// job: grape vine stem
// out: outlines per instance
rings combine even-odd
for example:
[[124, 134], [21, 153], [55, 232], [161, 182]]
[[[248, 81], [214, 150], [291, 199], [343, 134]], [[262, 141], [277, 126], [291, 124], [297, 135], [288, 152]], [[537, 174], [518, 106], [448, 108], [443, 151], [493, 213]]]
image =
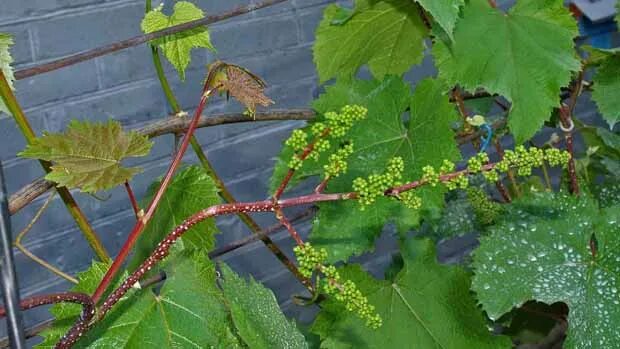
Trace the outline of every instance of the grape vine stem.
[[[289, 220], [284, 217], [282, 210], [286, 208], [334, 201], [355, 200], [359, 196], [354, 192], [345, 192], [341, 193], [317, 193], [284, 199], [271, 198], [266, 200], [241, 203], [230, 203], [211, 206], [196, 213], [181, 223], [160, 242], [148, 258], [134, 271], [125, 279], [119, 287], [112, 291], [102, 304], [97, 313], [97, 320], [101, 320], [123, 296], [151, 269], [168, 255], [171, 247], [185, 232], [195, 225], [209, 218], [240, 213], [273, 212], [279, 218], [280, 222], [288, 228], [292, 236], [297, 235], [297, 244], [303, 244], [303, 242], [296, 233]], [[69, 348], [86, 332], [92, 327], [95, 322], [83, 315], [62, 338], [55, 348]], [[401, 193], [420, 187], [429, 183], [428, 181], [421, 179], [388, 189], [384, 192], [385, 196], [397, 197]], [[35, 303], [46, 304], [59, 302], [67, 300], [54, 300], [55, 295], [49, 296], [37, 296], [23, 301], [35, 307]], [[460, 176], [473, 173], [467, 169], [439, 176], [440, 182], [447, 182]], [[490, 163], [482, 166], [481, 171], [489, 171], [495, 169], [496, 163]], [[106, 274], [110, 278], [116, 274], [110, 272], [112, 266]], [[186, 135], [183, 144], [188, 144]], [[95, 297], [90, 300], [95, 304]]]
[[93, 294], [93, 301], [97, 303], [129, 254], [132, 248], [150, 220], [153, 216], [158, 205], [171, 181], [173, 176], [180, 164], [196, 128], [200, 116], [213, 90], [220, 86], [209, 87], [213, 80], [213, 75], [211, 71], [207, 77], [202, 90], [200, 101], [178, 151], [168, 169], [158, 189], [142, 217], [137, 221], [120, 251]]
[[[190, 139], [190, 144], [207, 174], [214, 182], [218, 190], [220, 196], [226, 203], [232, 203], [237, 201], [218, 174], [207, 157], [196, 137], [193, 134]], [[158, 49], [155, 45], [151, 44], [151, 52], [153, 64], [161, 86], [163, 90], [169, 105], [175, 114], [175, 119], [178, 119], [177, 115], [182, 115], [183, 112], [177, 99], [171, 87], [163, 69]], [[279, 261], [305, 286], [311, 285], [311, 282], [301, 274], [296, 266], [272, 240], [268, 236], [264, 236], [260, 238], [264, 244]], [[238, 217], [250, 230], [254, 234], [261, 232], [261, 228], [247, 213], [239, 213]], [[145, 7], [146, 12], [151, 11], [151, 0], [145, 0]], [[175, 133], [175, 150], [177, 149], [179, 133]]]

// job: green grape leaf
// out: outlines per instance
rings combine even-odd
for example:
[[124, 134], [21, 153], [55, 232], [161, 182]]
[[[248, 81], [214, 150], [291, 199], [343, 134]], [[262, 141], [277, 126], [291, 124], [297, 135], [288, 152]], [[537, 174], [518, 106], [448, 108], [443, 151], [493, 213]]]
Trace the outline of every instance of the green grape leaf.
[[585, 195], [576, 197], [565, 194], [539, 193], [522, 198], [510, 205], [504, 221], [491, 228], [489, 236], [481, 238], [481, 243], [474, 256], [475, 275], [472, 286], [485, 310], [492, 319], [498, 319], [501, 315], [531, 299], [550, 304], [562, 301], [569, 306], [569, 330], [564, 348], [620, 348], [620, 331], [616, 325], [620, 320], [620, 226], [620, 205], [599, 210], [597, 201]]
[[121, 160], [130, 157], [147, 156], [153, 144], [147, 138], [133, 131], [124, 132], [120, 123], [111, 119], [106, 123], [93, 123], [86, 121], [72, 120], [64, 133], [50, 133], [44, 132], [43, 136], [38, 138], [23, 151], [17, 154], [22, 157], [52, 161], [52, 170], [45, 178], [67, 188], [78, 188], [85, 192], [91, 193], [112, 188], [123, 183], [142, 171], [138, 167], [126, 168], [121, 165]]
[[[459, 118], [454, 106], [449, 102], [449, 98], [442, 93], [442, 84], [437, 80], [427, 79], [419, 82], [412, 97], [410, 107], [409, 136], [410, 142], [409, 147], [415, 162], [411, 163], [412, 172], [408, 175], [411, 180], [421, 178], [423, 174], [422, 168], [428, 165], [438, 168], [442, 165], [444, 159], [457, 162], [461, 158], [459, 149], [454, 137], [451, 127]], [[443, 196], [447, 190], [442, 186], [436, 187], [426, 186], [415, 191], [421, 197], [425, 206], [437, 208], [443, 206]]]
[[582, 124], [578, 121], [575, 121], [578, 126], [579, 132], [584, 139], [587, 146], [589, 148], [593, 155], [611, 157], [616, 159], [620, 159], [620, 135], [601, 127], [593, 126]]
[[620, 183], [612, 182], [605, 182], [597, 185], [594, 189], [594, 193], [593, 193], [599, 202], [599, 207], [603, 208], [620, 205]]
[[467, 198], [458, 198], [447, 201], [442, 215], [434, 219], [427, 220], [422, 227], [422, 232], [426, 235], [436, 240], [452, 238], [476, 231], [478, 227], [476, 223], [476, 216], [473, 207]]
[[209, 260], [206, 252], [184, 252], [172, 254], [163, 266], [167, 276], [165, 283], [156, 295], [151, 289], [131, 291], [117, 304], [105, 318], [76, 343], [75, 348], [139, 348], [146, 347], [171, 348], [215, 347], [219, 348], [240, 347], [237, 339], [234, 334], [222, 296], [216, 285], [216, 273], [213, 265]]
[[606, 157], [601, 158], [601, 163], [606, 169], [608, 173], [615, 175], [617, 178], [619, 173], [620, 175], [620, 160]]
[[[202, 167], [194, 165], [183, 169], [176, 174], [166, 191], [153, 217], [139, 238], [134, 251], [134, 255], [130, 263], [130, 269], [137, 267], [147, 258], [159, 242], [177, 226], [198, 211], [220, 203], [217, 187]], [[194, 226], [185, 233], [176, 245], [190, 248], [210, 250], [215, 246], [215, 236], [218, 231], [214, 219], [210, 218]], [[159, 187], [161, 181], [156, 181], [151, 186], [148, 194], [143, 201], [144, 208], [152, 199]]]
[[589, 45], [582, 45], [578, 47], [587, 54], [587, 59], [585, 63], [588, 66], [598, 66], [610, 56], [620, 53], [620, 48], [609, 48], [611, 49], [596, 48]]
[[381, 79], [388, 74], [402, 74], [410, 69], [412, 65], [418, 64], [423, 60], [425, 46], [424, 39], [428, 32], [412, 0], [386, 0], [382, 1], [364, 0], [356, 0], [353, 16], [344, 23], [332, 24], [342, 15], [342, 10], [336, 5], [330, 5], [325, 9], [324, 17], [316, 31], [316, 41], [314, 47], [314, 59], [321, 83], [335, 77], [352, 77], [362, 65], [367, 64], [375, 77]]
[[427, 11], [432, 15], [434, 19], [441, 27], [449, 37], [451, 39], [453, 39], [453, 32], [457, 21], [459, 17], [459, 13], [461, 8], [465, 2], [464, 0], [446, 0], [442, 1], [430, 0], [415, 0]]
[[[211, 42], [209, 33], [206, 26], [202, 26], [158, 39], [152, 42], [160, 46], [164, 54], [169, 61], [176, 69], [181, 79], [185, 80], [185, 70], [189, 64], [191, 59], [191, 50], [194, 48], [205, 48], [215, 51], [215, 49]], [[171, 16], [167, 16], [161, 12], [161, 8], [156, 8], [148, 12], [142, 21], [141, 26], [144, 33], [149, 33], [191, 21], [204, 18], [204, 14], [202, 10], [191, 3], [186, 1], [180, 1], [175, 3], [173, 12]]]
[[220, 282], [224, 297], [232, 315], [232, 320], [242, 340], [251, 348], [261, 349], [280, 348], [309, 348], [304, 337], [292, 322], [286, 319], [279, 307], [273, 292], [251, 278], [247, 282], [237, 275], [225, 264], [220, 264], [223, 279]]
[[[0, 67], [8, 83], [11, 90], [14, 90], [13, 82], [15, 81], [14, 77], [13, 70], [11, 65], [13, 60], [10, 54], [9, 48], [13, 45], [13, 41], [12, 36], [4, 33], [0, 33]], [[7, 114], [11, 114], [4, 102], [2, 98], [0, 98], [0, 112], [3, 112]]]
[[[421, 176], [423, 167], [427, 165], [441, 166], [443, 159], [458, 160], [460, 155], [450, 126], [458, 117], [447, 96], [441, 93], [441, 84], [436, 80], [427, 79], [419, 83], [412, 97], [408, 85], [399, 78], [391, 76], [382, 81], [354, 80], [350, 82], [339, 82], [335, 85], [327, 87], [326, 92], [313, 105], [319, 114], [340, 109], [343, 105], [352, 104], [364, 105], [368, 110], [367, 118], [355, 124], [346, 137], [354, 144], [354, 152], [348, 159], [348, 172], [328, 182], [328, 190], [332, 192], [350, 191], [355, 178], [383, 172], [388, 160], [396, 155], [402, 157], [405, 163], [404, 180], [414, 180]], [[419, 212], [409, 209], [392, 199], [381, 198], [362, 213], [357, 202], [337, 202], [319, 205], [320, 209], [311, 234], [311, 240], [315, 245], [328, 249], [330, 261], [344, 260], [351, 256], [371, 250], [385, 223], [389, 221], [394, 221], [402, 232], [417, 225], [419, 221]], [[423, 213], [436, 212], [443, 206], [443, 187], [430, 187], [416, 191], [423, 201]], [[287, 170], [286, 164], [293, 151], [285, 146], [272, 177], [272, 187], [277, 187]], [[308, 160], [296, 174], [297, 180], [321, 174], [324, 162]], [[409, 106], [411, 110], [408, 126], [403, 122], [404, 112]], [[329, 157], [325, 153], [320, 159]]]
[[454, 266], [443, 266], [437, 263], [434, 244], [428, 240], [409, 240], [403, 248], [404, 268], [391, 280], [377, 280], [361, 270], [360, 266], [347, 266], [339, 272], [343, 280], [352, 280], [375, 308], [384, 323], [378, 330], [371, 330], [355, 315], [345, 310], [341, 303], [329, 299], [321, 304], [322, 308], [311, 330], [321, 336], [323, 348], [436, 348], [450, 349], [473, 348], [481, 349], [490, 348], [511, 348], [511, 343], [508, 337], [494, 336], [488, 331], [485, 320], [470, 292], [470, 274], [461, 268]]
[[594, 83], [592, 97], [601, 113], [612, 129], [620, 119], [620, 94], [620, 54], [611, 55], [601, 62], [593, 79]]
[[440, 77], [450, 85], [459, 85], [471, 92], [483, 87], [488, 93], [504, 95], [512, 104], [508, 124], [519, 144], [533, 136], [550, 116], [552, 109], [559, 106], [560, 101], [559, 97], [560, 89], [570, 82], [572, 73], [581, 69], [580, 62], [575, 55], [573, 39], [578, 33], [575, 21], [568, 10], [564, 8], [562, 0], [521, 0], [506, 14], [489, 6], [487, 0], [472, 0], [464, 7], [463, 18], [458, 21], [454, 34], [454, 40], [451, 44], [438, 40], [434, 43], [433, 52]]

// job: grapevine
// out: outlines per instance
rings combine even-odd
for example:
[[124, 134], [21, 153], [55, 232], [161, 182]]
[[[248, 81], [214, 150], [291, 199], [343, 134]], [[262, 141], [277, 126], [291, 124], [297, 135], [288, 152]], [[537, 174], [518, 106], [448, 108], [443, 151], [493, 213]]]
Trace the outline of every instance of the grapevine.
[[295, 254], [300, 265], [300, 270], [306, 277], [310, 277], [317, 273], [322, 275], [320, 286], [320, 290], [343, 304], [347, 311], [356, 313], [360, 318], [364, 320], [367, 326], [373, 329], [379, 328], [382, 323], [381, 317], [375, 312], [374, 306], [368, 303], [368, 299], [363, 295], [352, 281], [348, 280], [342, 280], [335, 266], [325, 264], [327, 257], [327, 251], [323, 249], [316, 250], [309, 242], [294, 248]]
[[[287, 1], [267, 0], [216, 14], [208, 14], [190, 0], [155, 6], [145, 0], [142, 35], [37, 64], [40, 55], [30, 55], [27, 69], [15, 69], [11, 50], [26, 46], [39, 53], [49, 35], [25, 39], [0, 33], [0, 111], [14, 120], [28, 147], [16, 156], [38, 160], [47, 174], [10, 197], [3, 222], [50, 190], [56, 190], [99, 260], [74, 278], [30, 252], [27, 256], [44, 268], [76, 282], [70, 291], [29, 297], [0, 310], [14, 328], [15, 307], [26, 310], [49, 304], [56, 321], [43, 333], [41, 347], [134, 347], [139, 341], [169, 347], [307, 348], [311, 337], [321, 347], [492, 349], [546, 344], [567, 348], [620, 348], [618, 288], [619, 205], [614, 196], [620, 163], [619, 111], [620, 51], [588, 38], [586, 6], [576, 1], [569, 10], [562, 0], [519, 0], [509, 9], [487, 0], [356, 0], [351, 7], [334, 3], [298, 5], [278, 16], [304, 16], [290, 46], [287, 40], [258, 40], [257, 57], [310, 46], [304, 32], [316, 8], [322, 13], [311, 48], [318, 84], [311, 87], [318, 95], [307, 110], [260, 111], [284, 97], [267, 95], [291, 87], [280, 83], [274, 88], [245, 67], [216, 60], [207, 63], [198, 103], [181, 107], [161, 59], [166, 59], [181, 82], [199, 69], [189, 65], [197, 50], [217, 52], [210, 38], [239, 26], [224, 25], [211, 32], [210, 24]], [[102, 124], [72, 121], [64, 132], [36, 134], [20, 102], [29, 85], [18, 81], [141, 44], [149, 45], [156, 75], [172, 115], [130, 131], [114, 120]], [[238, 202], [222, 179], [194, 134], [199, 127], [263, 121], [302, 120], [308, 124], [292, 131], [276, 160], [268, 191], [257, 201]], [[260, 239], [304, 288], [296, 305], [313, 305], [319, 313], [306, 331], [301, 331], [280, 309], [284, 301], [251, 277], [240, 277], [222, 261], [212, 259]], [[116, 258], [110, 258], [72, 192], [96, 193], [117, 188], [125, 189], [132, 222]], [[122, 165], [127, 157], [147, 156], [153, 136], [174, 135], [173, 155], [163, 176], [155, 181], [144, 198], [133, 186], [150, 172]], [[230, 215], [240, 218], [254, 235], [217, 247], [215, 218]], [[473, 232], [471, 257], [459, 255], [459, 264], [445, 264], [437, 246], [458, 235], [468, 240]], [[233, 115], [202, 115], [212, 97], [237, 100], [244, 110]], [[531, 333], [539, 315], [556, 325], [536, 344], [520, 334]], [[267, 236], [285, 228], [294, 247], [291, 255]], [[271, 215], [279, 223], [263, 229], [251, 214]], [[202, 166], [183, 166], [190, 145]], [[586, 99], [594, 101], [595, 117], [580, 117]], [[264, 264], [252, 261], [264, 280], [274, 277]], [[275, 159], [258, 147], [250, 149], [254, 159]], [[432, 73], [425, 68], [408, 73], [427, 58], [432, 58]], [[24, 230], [29, 230], [53, 199], [52, 195]], [[301, 194], [294, 187], [306, 180], [315, 187]], [[235, 151], [243, 153], [253, 138], [244, 136]], [[272, 20], [271, 16], [251, 15], [252, 25]], [[226, 46], [217, 48], [223, 57], [240, 57]], [[385, 253], [383, 237], [395, 240], [393, 252]], [[55, 4], [49, 16], [64, 16], [63, 5]], [[39, 110], [43, 105], [34, 99], [27, 110]], [[108, 72], [99, 61], [96, 76]], [[15, 19], [27, 26], [31, 15]], [[311, 228], [297, 231], [311, 217]], [[11, 327], [12, 340], [22, 336]], [[52, 220], [51, 236], [59, 229]], [[256, 163], [255, 169], [265, 169], [266, 163]], [[292, 211], [304, 208], [306, 213], [293, 215]]]

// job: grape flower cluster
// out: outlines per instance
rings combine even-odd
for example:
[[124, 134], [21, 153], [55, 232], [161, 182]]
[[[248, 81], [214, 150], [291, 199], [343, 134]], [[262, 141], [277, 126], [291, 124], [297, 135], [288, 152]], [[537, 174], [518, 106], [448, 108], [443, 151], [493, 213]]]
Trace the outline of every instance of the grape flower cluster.
[[[454, 177], [453, 177], [446, 181], [444, 183], [449, 190], [456, 190], [457, 188], [466, 189], [469, 185], [469, 178], [465, 174], [461, 173]], [[439, 170], [439, 175], [432, 178], [435, 184], [439, 181], [439, 177], [445, 175], [455, 172], [456, 165], [451, 161], [444, 159], [442, 165]], [[432, 172], [434, 175], [434, 168]]]
[[491, 168], [484, 168], [489, 162], [488, 154], [481, 152], [467, 160], [467, 170], [445, 178], [444, 176], [454, 172], [456, 167], [455, 164], [448, 160], [444, 160], [438, 171], [432, 166], [426, 166], [422, 168], [423, 174], [421, 179], [424, 183], [434, 187], [441, 182], [448, 190], [463, 189], [467, 189], [469, 185], [468, 175], [472, 175], [481, 173], [487, 181], [492, 182], [498, 181], [500, 177], [500, 173], [504, 173], [512, 168], [516, 169], [518, 176], [530, 176], [533, 168], [543, 166], [546, 160], [549, 165], [566, 167], [571, 157], [569, 152], [554, 148], [541, 149], [534, 147], [526, 148], [523, 146], [518, 146], [514, 151], [510, 150], [506, 150], [503, 159]]
[[468, 200], [472, 207], [478, 224], [485, 226], [493, 224], [502, 211], [501, 205], [489, 199], [485, 191], [479, 188], [470, 187], [466, 191]]
[[[298, 170], [303, 166], [302, 152], [309, 150], [308, 157], [316, 161], [320, 159], [320, 154], [327, 152], [332, 145], [328, 137], [335, 138], [343, 138], [356, 122], [365, 118], [367, 114], [367, 109], [361, 106], [355, 105], [347, 105], [342, 107], [339, 113], [335, 112], [328, 112], [324, 114], [325, 122], [316, 122], [310, 128], [310, 132], [313, 137], [314, 141], [311, 148], [309, 148], [308, 135], [305, 130], [300, 129], [294, 130], [290, 137], [284, 143], [296, 152], [289, 161], [287, 166], [291, 169]], [[338, 142], [343, 145], [334, 153], [329, 156], [328, 164], [324, 166], [327, 177], [335, 177], [347, 170], [346, 159], [353, 151], [353, 146], [351, 142]]]
[[324, 165], [325, 177], [328, 178], [334, 178], [347, 171], [347, 159], [353, 152], [353, 142], [349, 142], [340, 148], [334, 153], [330, 155], [328, 160], [328, 164]]
[[324, 265], [327, 258], [327, 253], [325, 249], [316, 250], [310, 243], [306, 243], [295, 247], [294, 251], [299, 264], [299, 269], [302, 275], [309, 278], [316, 272], [321, 274], [325, 277], [320, 281], [319, 287], [321, 291], [341, 302], [348, 311], [356, 313], [365, 322], [367, 326], [374, 329], [379, 328], [382, 324], [382, 319], [375, 311], [374, 307], [357, 287], [355, 283], [350, 280], [342, 281], [337, 269], [332, 265]]
[[529, 176], [532, 172], [532, 168], [543, 166], [546, 160], [552, 167], [559, 166], [565, 168], [571, 158], [571, 156], [569, 152], [553, 148], [542, 149], [534, 147], [526, 148], [523, 146], [517, 146], [514, 151], [510, 150], [506, 150], [503, 159], [497, 165], [494, 170], [501, 172], [505, 172], [512, 168], [516, 168], [518, 176]]
[[[384, 196], [386, 190], [402, 184], [401, 180], [403, 176], [404, 168], [404, 160], [400, 157], [394, 157], [389, 160], [385, 172], [380, 174], [374, 173], [365, 178], [359, 177], [353, 181], [353, 189], [357, 194], [360, 205], [360, 209], [363, 210], [368, 206], [373, 204], [378, 197]], [[422, 200], [411, 191], [401, 193], [396, 197], [400, 200], [408, 207], [414, 209], [420, 208]]]

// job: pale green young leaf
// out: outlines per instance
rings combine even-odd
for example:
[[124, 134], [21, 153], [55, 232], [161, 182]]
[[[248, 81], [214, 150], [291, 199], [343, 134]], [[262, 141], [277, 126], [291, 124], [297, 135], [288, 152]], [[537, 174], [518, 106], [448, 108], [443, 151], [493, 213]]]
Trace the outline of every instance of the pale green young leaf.
[[346, 311], [340, 303], [330, 299], [322, 303], [322, 308], [311, 330], [322, 337], [322, 349], [342, 348], [433, 348], [454, 349], [469, 348], [486, 349], [511, 347], [510, 338], [501, 336], [493, 336], [487, 328], [484, 316], [470, 293], [470, 274], [459, 267], [437, 264], [434, 244], [428, 240], [409, 240], [403, 248], [404, 268], [391, 280], [377, 280], [363, 271], [357, 266], [347, 266], [339, 272], [344, 280], [352, 280], [375, 308], [383, 321], [383, 325], [376, 330], [369, 329], [356, 315]]
[[[389, 159], [395, 156], [401, 156], [405, 163], [404, 180], [414, 180], [420, 178], [424, 165], [440, 166], [444, 159], [455, 161], [461, 158], [450, 126], [459, 118], [447, 96], [441, 93], [442, 87], [438, 81], [428, 79], [420, 82], [412, 97], [406, 83], [399, 78], [391, 76], [381, 82], [377, 81], [354, 80], [350, 82], [340, 82], [326, 89], [325, 93], [312, 106], [321, 114], [331, 111], [338, 111], [343, 105], [354, 104], [365, 106], [368, 110], [368, 116], [353, 127], [347, 136], [353, 143], [354, 152], [348, 159], [348, 172], [328, 182], [327, 190], [335, 192], [350, 191], [355, 178], [383, 172]], [[381, 198], [362, 213], [357, 202], [335, 202], [327, 204], [319, 204], [320, 210], [314, 222], [311, 238], [312, 244], [328, 249], [330, 261], [345, 260], [352, 256], [371, 250], [385, 223], [395, 222], [400, 231], [406, 231], [418, 225], [420, 212], [408, 209], [393, 199]], [[422, 214], [439, 211], [443, 206], [443, 187], [428, 187], [416, 192], [423, 200]], [[296, 180], [320, 174], [324, 163], [307, 160], [296, 174]], [[286, 145], [272, 177], [273, 187], [278, 185], [286, 171], [286, 162], [292, 152]], [[403, 122], [404, 113], [409, 106], [410, 110], [409, 126]], [[321, 159], [328, 158], [326, 153]]]
[[575, 21], [568, 10], [564, 8], [562, 0], [521, 0], [506, 14], [489, 6], [487, 0], [472, 0], [464, 7], [463, 18], [458, 21], [454, 33], [454, 41], [450, 44], [437, 40], [433, 47], [435, 62], [439, 70], [439, 76], [452, 86], [457, 84], [472, 92], [479, 88], [483, 88], [490, 93], [504, 96], [512, 103], [508, 124], [518, 143], [521, 143], [533, 136], [550, 116], [552, 109], [560, 104], [559, 96], [561, 87], [567, 86], [571, 79], [572, 73], [580, 70], [580, 62], [575, 55], [573, 39], [578, 33]]
[[[217, 187], [201, 166], [187, 166], [176, 174], [162, 198], [154, 215], [136, 243], [133, 257], [130, 263], [130, 269], [135, 268], [147, 258], [159, 242], [177, 226], [198, 211], [220, 203]], [[190, 248], [210, 250], [215, 246], [215, 235], [219, 232], [212, 217], [194, 226], [182, 236], [177, 245]], [[147, 196], [142, 200], [144, 208], [150, 202], [161, 184], [159, 180], [151, 184]]]
[[308, 348], [304, 337], [292, 322], [286, 319], [279, 307], [273, 292], [251, 278], [247, 281], [237, 275], [225, 264], [220, 264], [222, 275], [221, 286], [226, 303], [230, 310], [234, 325], [238, 332], [239, 336], [249, 348], [260, 349], [283, 348], [283, 349]]
[[620, 320], [620, 226], [620, 206], [613, 206], [600, 210], [596, 201], [586, 195], [576, 197], [565, 194], [541, 193], [531, 195], [515, 202], [509, 207], [504, 221], [493, 227], [488, 236], [481, 239], [481, 244], [474, 256], [475, 275], [472, 287], [484, 309], [493, 320], [530, 300], [535, 300], [550, 304], [561, 301], [569, 305], [569, 333], [563, 348], [620, 348], [620, 330], [616, 325]]
[[67, 188], [78, 188], [84, 192], [92, 193], [103, 190], [107, 190], [125, 182], [142, 170], [136, 167], [127, 168], [122, 166], [121, 161], [125, 158], [147, 156], [152, 146], [152, 142], [146, 137], [132, 131], [126, 133], [118, 121], [110, 120], [106, 123], [94, 123], [86, 121], [72, 120], [64, 133], [48, 133], [44, 132], [43, 136], [38, 138], [23, 151], [17, 154], [22, 157], [52, 161], [52, 171], [45, 178]]
[[[210, 39], [210, 35], [206, 26], [203, 26], [164, 37], [153, 42], [161, 47], [165, 56], [176, 69], [182, 81], [185, 79], [185, 70], [189, 64], [191, 59], [191, 50], [194, 48], [205, 48], [215, 51]], [[161, 12], [161, 8], [156, 8], [147, 13], [142, 21], [141, 26], [143, 32], [148, 33], [164, 29], [169, 27], [204, 18], [204, 14], [202, 10], [191, 3], [186, 1], [180, 1], [174, 4], [174, 10], [171, 16], [167, 16]]]
[[[0, 33], [0, 68], [5, 76], [10, 87], [13, 91], [14, 87], [13, 85], [14, 79], [13, 70], [11, 65], [13, 61], [9, 49], [13, 44], [13, 40], [11, 35]], [[6, 106], [2, 98], [0, 98], [0, 111], [5, 113], [10, 114], [10, 112]]]
[[593, 79], [594, 83], [592, 97], [601, 113], [612, 129], [620, 119], [620, 54], [611, 54], [601, 62]]
[[316, 32], [316, 41], [314, 47], [314, 59], [321, 83], [335, 77], [352, 77], [362, 65], [367, 64], [375, 77], [381, 79], [388, 74], [402, 74], [410, 69], [412, 65], [420, 63], [422, 59], [425, 46], [424, 39], [428, 32], [412, 0], [386, 0], [382, 1], [364, 0], [356, 0], [355, 5], [355, 10], [351, 18], [340, 24], [332, 23], [342, 11], [337, 5], [330, 5], [325, 9], [324, 16]]
[[164, 266], [167, 277], [164, 284], [157, 294], [150, 289], [130, 291], [105, 318], [76, 343], [75, 348], [143, 348], [147, 347], [160, 348], [241, 348], [235, 335], [220, 291], [216, 285], [216, 273], [213, 265], [209, 260], [206, 252], [192, 252], [184, 251], [170, 256]]
[[438, 23], [448, 36], [449, 38], [453, 39], [453, 33], [457, 20], [458, 20], [460, 11], [465, 2], [464, 0], [445, 0], [441, 1], [433, 0], [415, 0], [427, 11], [433, 16], [434, 20]]

